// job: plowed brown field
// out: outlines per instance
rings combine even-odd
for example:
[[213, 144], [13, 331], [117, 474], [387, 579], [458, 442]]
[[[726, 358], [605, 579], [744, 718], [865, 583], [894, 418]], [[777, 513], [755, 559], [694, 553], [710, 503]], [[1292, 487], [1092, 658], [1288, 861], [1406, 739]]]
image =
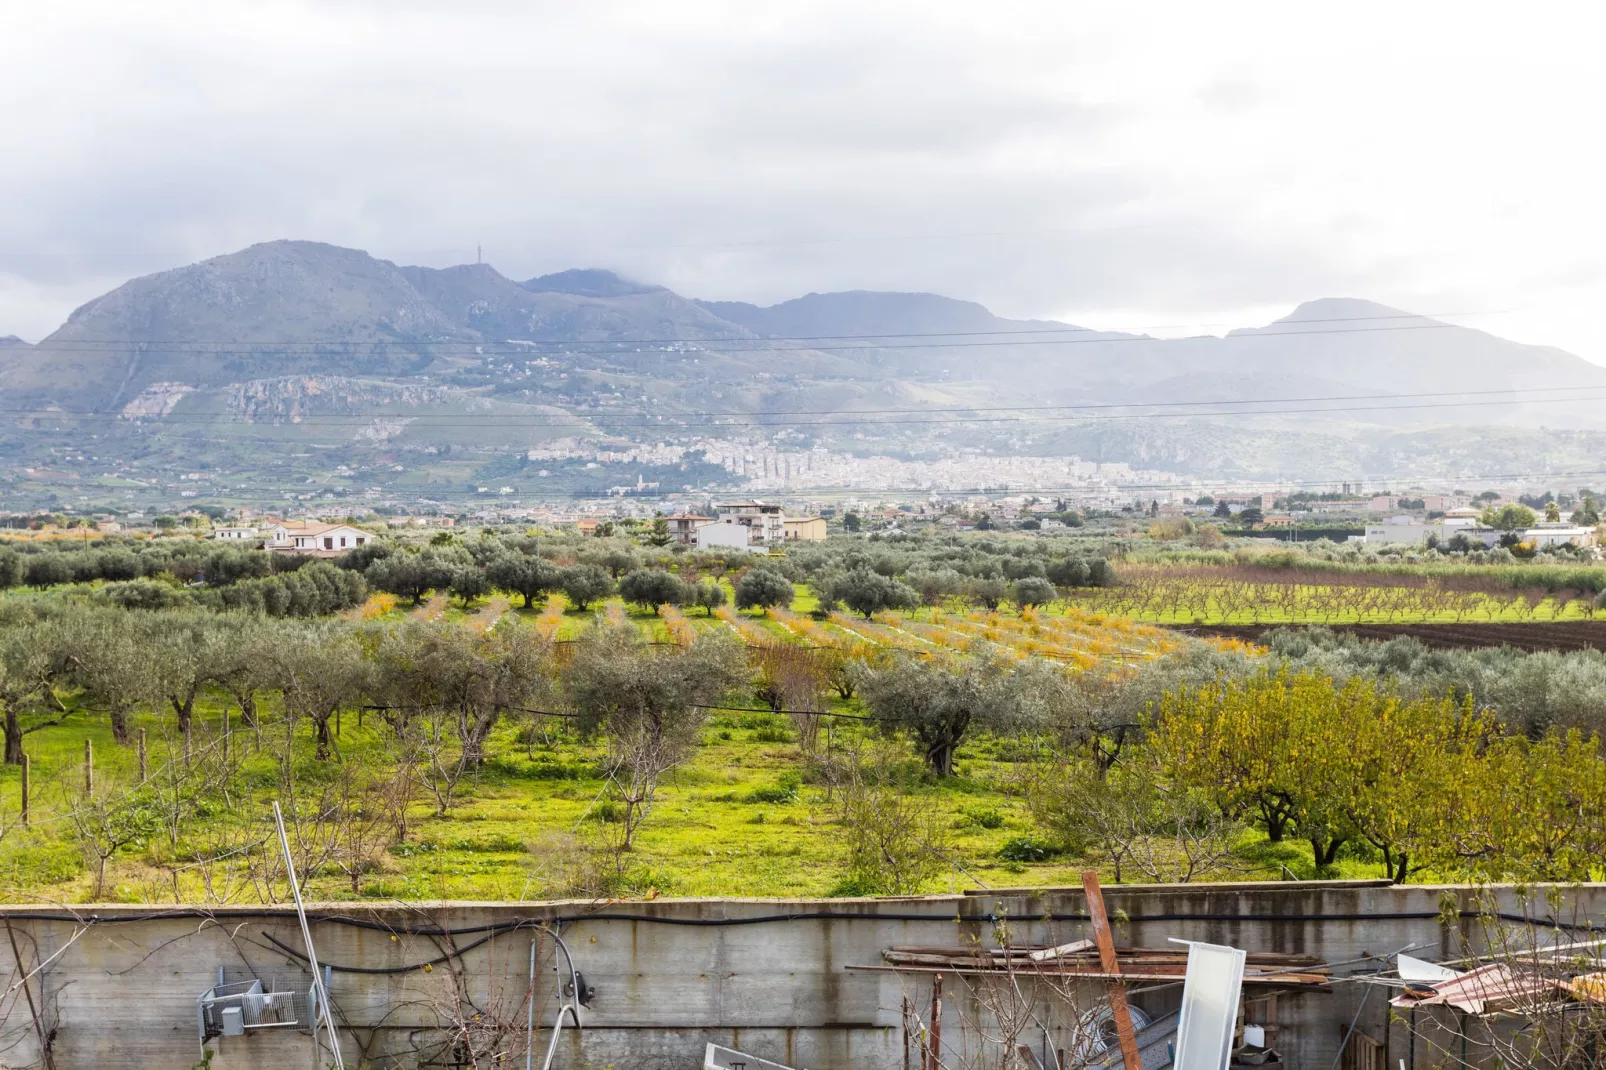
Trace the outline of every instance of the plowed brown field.
[[[1556, 622], [1453, 624], [1343, 624], [1330, 626], [1333, 630], [1375, 640], [1386, 640], [1401, 636], [1410, 636], [1431, 647], [1460, 648], [1511, 646], [1526, 650], [1546, 650], [1567, 651], [1585, 649], [1606, 650], [1606, 620]], [[1173, 629], [1184, 634], [1227, 637], [1256, 641], [1267, 631], [1276, 627], [1307, 627], [1303, 625], [1193, 625]]]

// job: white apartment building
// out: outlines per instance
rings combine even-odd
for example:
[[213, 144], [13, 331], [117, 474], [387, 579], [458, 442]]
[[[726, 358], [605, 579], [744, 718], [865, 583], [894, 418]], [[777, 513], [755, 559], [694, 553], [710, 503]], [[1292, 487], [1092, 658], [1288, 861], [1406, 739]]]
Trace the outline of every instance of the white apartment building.
[[739, 525], [750, 529], [750, 542], [764, 545], [785, 542], [785, 520], [781, 505], [752, 501], [717, 504], [716, 509], [719, 522]]

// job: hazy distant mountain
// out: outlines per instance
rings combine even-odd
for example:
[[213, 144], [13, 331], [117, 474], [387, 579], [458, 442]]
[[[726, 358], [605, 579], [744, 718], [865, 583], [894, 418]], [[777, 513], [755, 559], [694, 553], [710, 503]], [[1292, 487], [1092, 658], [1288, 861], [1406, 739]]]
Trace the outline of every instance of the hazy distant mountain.
[[[1532, 388], [1571, 387], [1583, 399], [1606, 387], [1606, 370], [1554, 348], [1530, 346], [1357, 299], [1312, 300], [1275, 323], [1218, 337], [1164, 339], [996, 316], [979, 304], [925, 293], [815, 293], [771, 306], [696, 300], [601, 269], [576, 269], [516, 282], [484, 264], [437, 268], [399, 266], [348, 248], [281, 240], [129, 282], [83, 306], [38, 346], [0, 338], [0, 408], [30, 410], [0, 429], [0, 457], [55, 457], [89, 430], [107, 451], [149, 447], [181, 464], [228, 449], [235, 465], [255, 459], [262, 426], [278, 427], [271, 442], [362, 443], [363, 448], [508, 451], [576, 433], [640, 441], [704, 435], [782, 434], [787, 442], [917, 455], [952, 447], [1059, 452], [1202, 472], [1358, 472], [1410, 458], [1469, 471], [1481, 451], [1506, 471], [1553, 446], [1568, 456], [1589, 456], [1594, 439], [1563, 440], [1532, 428], [1606, 428], [1599, 401], [1528, 401]], [[1080, 418], [1043, 410], [1045, 406], [1091, 406]], [[140, 418], [73, 422], [75, 412]], [[923, 426], [923, 407], [942, 414]], [[961, 421], [982, 408], [986, 421]]]
[[605, 269], [571, 269], [530, 279], [520, 284], [525, 289], [535, 293], [552, 292], [588, 297], [614, 298], [638, 295], [664, 290], [664, 287], [633, 282]]
[[1028, 330], [1034, 327], [1064, 327], [1069, 325], [1039, 321], [1018, 321], [999, 318], [979, 304], [926, 293], [853, 291], [834, 293], [813, 293], [766, 308], [742, 302], [698, 301], [700, 305], [724, 319], [741, 325], [761, 335], [776, 337], [832, 338], [872, 336], [909, 338], [939, 333], [959, 335]]
[[[9, 403], [84, 408], [122, 407], [157, 383], [204, 389], [273, 376], [308, 374], [406, 378], [482, 362], [485, 348], [517, 343], [562, 353], [609, 354], [632, 375], [741, 385], [761, 372], [771, 378], [879, 383], [891, 379], [943, 384], [987, 400], [1076, 403], [1212, 401], [1606, 384], [1606, 370], [1557, 349], [1522, 345], [1364, 301], [1334, 298], [1309, 302], [1275, 323], [1226, 336], [1167, 340], [1090, 331], [1069, 324], [999, 318], [979, 304], [924, 293], [816, 293], [768, 307], [736, 302], [697, 301], [599, 269], [570, 270], [517, 283], [482, 263], [441, 269], [398, 266], [353, 250], [312, 242], [278, 241], [130, 282], [76, 310], [64, 326], [36, 346], [0, 346], [0, 391]], [[1484, 406], [1493, 418], [1510, 419], [1521, 406]], [[701, 349], [694, 368], [674, 344]]]
[[416, 374], [432, 363], [421, 342], [472, 341], [473, 333], [453, 322], [418, 293], [398, 267], [357, 251], [311, 242], [275, 242], [132, 281], [74, 311], [65, 325], [24, 354], [0, 353], [0, 391], [12, 404], [59, 405], [68, 409], [121, 407], [153, 383], [175, 383], [195, 387], [215, 387], [266, 376], [320, 372], [388, 376]]
[[[1158, 340], [1147, 336], [1093, 331], [1064, 323], [1003, 319], [977, 304], [934, 295], [858, 291], [807, 296], [767, 307], [735, 302], [700, 302], [706, 309], [764, 336], [816, 339], [831, 350], [862, 346], [861, 356], [880, 368], [927, 377], [993, 382], [1004, 389], [1055, 402], [1155, 403], [1368, 396], [1606, 385], [1606, 370], [1555, 348], [1521, 345], [1481, 332], [1356, 299], [1322, 299], [1304, 303], [1288, 316], [1262, 328], [1233, 331], [1228, 336]], [[1479, 422], [1527, 418], [1530, 423], [1599, 424], [1598, 404], [1534, 404], [1490, 395], [1476, 406], [1460, 405], [1449, 418]], [[1369, 402], [1335, 416], [1347, 420], [1447, 422], [1429, 399], [1394, 399], [1388, 412]]]

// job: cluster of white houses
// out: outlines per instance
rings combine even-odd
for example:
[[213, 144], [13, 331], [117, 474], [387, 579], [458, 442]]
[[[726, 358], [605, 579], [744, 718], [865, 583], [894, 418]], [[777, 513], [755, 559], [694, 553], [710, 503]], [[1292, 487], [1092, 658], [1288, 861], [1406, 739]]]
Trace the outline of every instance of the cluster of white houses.
[[[1477, 509], [1454, 509], [1441, 518], [1426, 521], [1407, 515], [1394, 516], [1378, 524], [1367, 525], [1364, 535], [1351, 538], [1371, 544], [1415, 545], [1424, 543], [1431, 537], [1439, 543], [1447, 543], [1458, 535], [1489, 549], [1498, 545], [1507, 532], [1482, 525]], [[1536, 548], [1561, 545], [1594, 546], [1597, 541], [1597, 528], [1559, 522], [1539, 522], [1531, 527], [1514, 532], [1520, 541]]]
[[[762, 553], [789, 543], [823, 541], [827, 536], [827, 522], [821, 517], [786, 517], [779, 505], [754, 500], [716, 505], [717, 515], [677, 514], [667, 518], [670, 533], [677, 544], [700, 549], [737, 549]], [[366, 544], [374, 536], [352, 525], [305, 520], [263, 520], [255, 524], [214, 528], [213, 537], [219, 540], [261, 547], [269, 551], [331, 558]]]

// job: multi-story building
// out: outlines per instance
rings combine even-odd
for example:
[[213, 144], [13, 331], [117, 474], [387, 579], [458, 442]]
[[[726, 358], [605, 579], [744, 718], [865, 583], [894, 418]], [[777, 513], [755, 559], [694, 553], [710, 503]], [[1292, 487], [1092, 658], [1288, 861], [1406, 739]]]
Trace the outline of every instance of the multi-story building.
[[666, 517], [670, 534], [677, 544], [689, 546], [697, 545], [696, 531], [699, 527], [714, 522], [715, 518], [697, 514], [675, 514]]
[[717, 504], [718, 521], [722, 523], [733, 523], [749, 528], [749, 542], [755, 544], [782, 543], [785, 539], [785, 521], [781, 505], [752, 501]]

